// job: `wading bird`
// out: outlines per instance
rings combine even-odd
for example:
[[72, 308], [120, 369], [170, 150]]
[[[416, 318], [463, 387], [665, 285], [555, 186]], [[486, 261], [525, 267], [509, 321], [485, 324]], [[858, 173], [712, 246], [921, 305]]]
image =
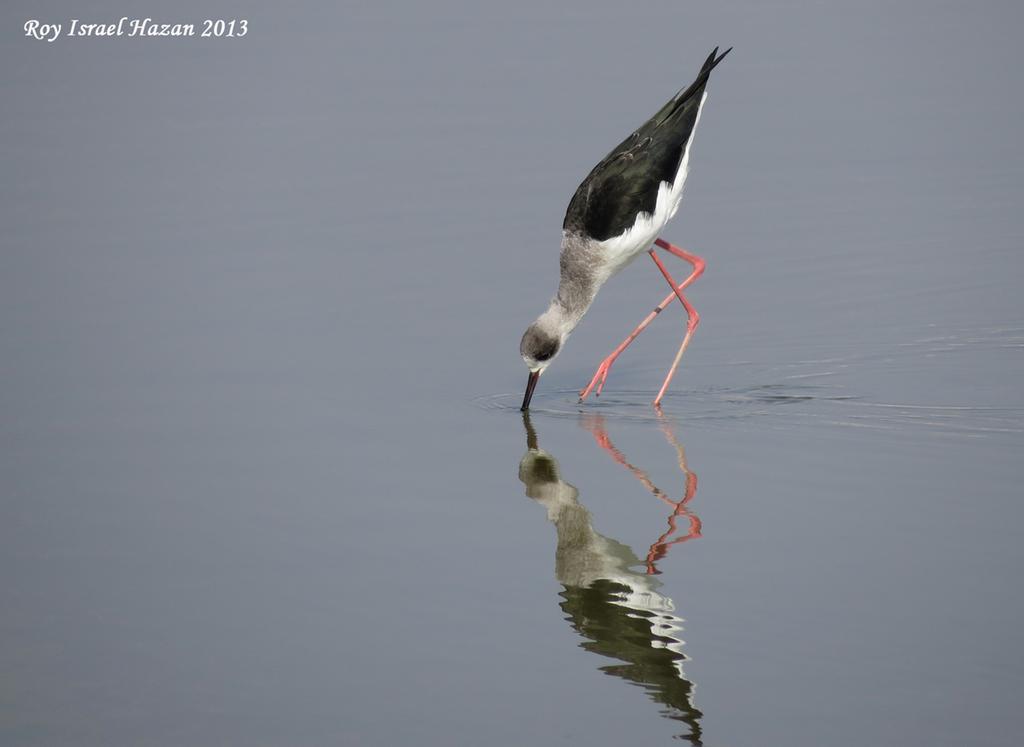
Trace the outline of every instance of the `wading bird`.
[[[579, 393], [581, 403], [595, 387], [599, 396], [613, 362], [638, 335], [677, 297], [687, 313], [686, 333], [670, 369], [653, 403], [658, 407], [699, 322], [699, 316], [682, 292], [704, 272], [705, 260], [657, 237], [679, 207], [688, 168], [690, 148], [706, 95], [705, 89], [711, 72], [732, 49], [718, 55], [717, 47], [704, 63], [694, 83], [679, 92], [652, 117], [614, 149], [585, 178], [570, 201], [563, 224], [559, 287], [548, 309], [529, 326], [521, 339], [520, 352], [530, 372], [521, 410], [527, 411], [540, 375], [560, 351], [569, 335], [582, 319], [604, 283], [642, 253], [647, 251], [673, 290], [599, 366], [589, 384]], [[655, 245], [693, 265], [692, 273], [679, 284], [674, 280], [655, 251]]]

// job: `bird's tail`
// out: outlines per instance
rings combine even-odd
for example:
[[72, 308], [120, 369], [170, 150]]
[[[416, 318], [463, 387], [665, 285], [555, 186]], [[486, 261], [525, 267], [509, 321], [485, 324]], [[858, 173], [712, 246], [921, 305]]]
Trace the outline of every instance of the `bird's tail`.
[[687, 87], [682, 89], [655, 115], [655, 119], [659, 124], [686, 110], [686, 103], [696, 94], [702, 93], [708, 81], [711, 71], [732, 51], [731, 47], [719, 56], [717, 46], [708, 57], [702, 66], [697, 78]]
[[718, 46], [711, 53], [701, 68], [698, 78], [708, 75], [732, 50], [732, 46], [719, 56], [718, 53]]

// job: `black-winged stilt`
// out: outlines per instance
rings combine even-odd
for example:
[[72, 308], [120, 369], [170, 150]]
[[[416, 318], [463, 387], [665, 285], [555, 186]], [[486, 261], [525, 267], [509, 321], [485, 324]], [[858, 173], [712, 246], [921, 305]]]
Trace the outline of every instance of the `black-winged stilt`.
[[[599, 395], [615, 358], [677, 297], [687, 313], [687, 329], [679, 350], [653, 404], [658, 407], [700, 318], [682, 291], [701, 275], [706, 264], [701, 258], [657, 237], [660, 231], [676, 213], [682, 197], [693, 137], [706, 96], [705, 89], [711, 72], [731, 49], [719, 55], [717, 47], [704, 63], [694, 83], [679, 92], [652, 117], [615, 148], [585, 178], [570, 201], [563, 224], [558, 292], [547, 310], [530, 325], [521, 339], [520, 352], [530, 371], [528, 383], [521, 410], [527, 410], [540, 375], [558, 354], [570, 334], [582, 319], [604, 283], [642, 253], [648, 252], [673, 290], [599, 366], [591, 381], [580, 393], [581, 403], [596, 386]], [[693, 271], [682, 283], [676, 283], [656, 253], [655, 245], [693, 265]]]

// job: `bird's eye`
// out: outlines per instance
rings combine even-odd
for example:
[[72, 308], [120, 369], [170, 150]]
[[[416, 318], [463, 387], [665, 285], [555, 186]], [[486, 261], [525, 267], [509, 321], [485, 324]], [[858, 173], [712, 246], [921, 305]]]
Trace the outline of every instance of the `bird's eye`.
[[541, 345], [536, 352], [534, 358], [539, 362], [547, 361], [554, 357], [558, 349], [559, 345], [558, 340], [552, 340]]

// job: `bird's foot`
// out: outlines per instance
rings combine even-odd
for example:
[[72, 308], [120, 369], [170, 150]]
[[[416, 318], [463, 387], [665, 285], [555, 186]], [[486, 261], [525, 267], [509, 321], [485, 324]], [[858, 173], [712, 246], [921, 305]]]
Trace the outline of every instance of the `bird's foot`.
[[592, 379], [585, 389], [580, 392], [579, 403], [583, 403], [586, 398], [596, 386], [595, 396], [599, 397], [605, 383], [612, 364], [615, 358], [609, 357], [602, 362], [597, 369]]

